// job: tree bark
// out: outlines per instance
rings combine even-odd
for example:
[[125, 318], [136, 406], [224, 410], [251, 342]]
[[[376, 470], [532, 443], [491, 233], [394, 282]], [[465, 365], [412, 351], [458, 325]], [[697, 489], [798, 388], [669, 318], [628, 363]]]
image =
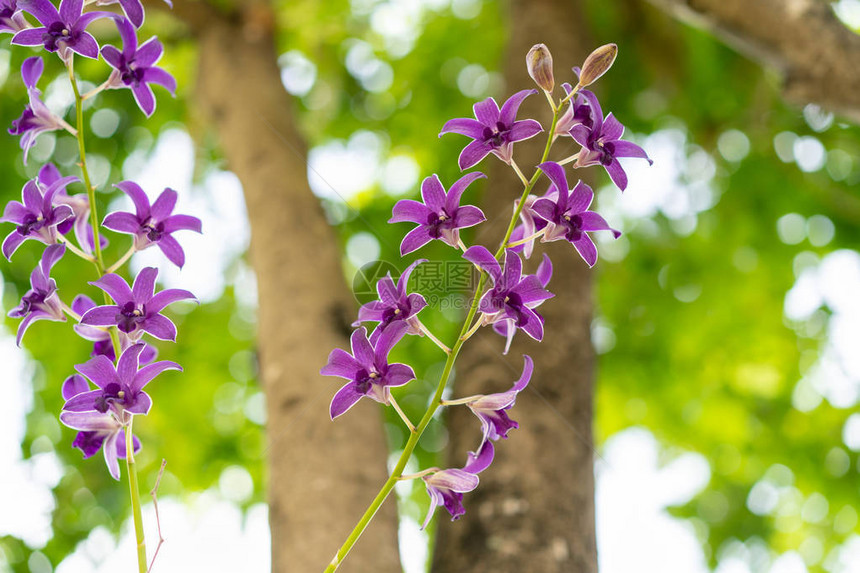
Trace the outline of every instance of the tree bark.
[[[242, 2], [242, 11], [224, 15], [199, 2], [179, 2], [176, 9], [199, 40], [199, 72], [195, 96], [206, 121], [216, 129], [229, 167], [242, 181], [252, 230], [251, 259], [257, 276], [259, 297], [259, 358], [268, 411], [268, 491], [274, 572], [306, 572], [323, 570], [388, 475], [386, 471], [387, 451], [379, 411], [368, 401], [333, 423], [327, 409], [337, 383], [318, 374], [332, 348], [345, 347], [355, 304], [345, 284], [335, 236], [306, 180], [305, 146], [293, 122], [290, 100], [281, 83], [273, 38], [274, 18], [266, 2]], [[401, 572], [397, 545], [396, 506], [391, 502], [385, 505], [344, 566], [343, 571]]]
[[[592, 573], [597, 570], [595, 530], [592, 426], [593, 352], [590, 340], [591, 302], [591, 272], [569, 244], [552, 243], [539, 248], [531, 261], [532, 273], [543, 249], [552, 257], [555, 272], [548, 289], [557, 295], [539, 308], [546, 320], [544, 342], [537, 344], [520, 332], [514, 341], [509, 358], [502, 359], [503, 339], [486, 328], [469, 343], [457, 365], [456, 396], [505, 391], [519, 377], [523, 363], [521, 353], [529, 354], [535, 361], [535, 372], [529, 387], [521, 393], [510, 415], [521, 424], [506, 441], [497, 442], [495, 463], [481, 475], [478, 489], [464, 496], [467, 513], [459, 522], [450, 523], [440, 511], [438, 535], [433, 562], [433, 573], [521, 571]], [[581, 3], [562, 0], [511, 1], [511, 40], [505, 65], [508, 94], [533, 85], [525, 66], [525, 54], [534, 43], [546, 43], [554, 56], [556, 83], [575, 80], [570, 68], [583, 62], [593, 45], [584, 29]], [[449, 414], [450, 444], [447, 457], [451, 467], [461, 467], [469, 450], [475, 450], [480, 435], [476, 418], [465, 408], [452, 408]], [[491, 221], [508, 220], [512, 200], [522, 193], [522, 185], [506, 166], [494, 165], [492, 193], [485, 198], [483, 207]], [[515, 144], [515, 157], [528, 176], [544, 148], [545, 133], [529, 141]], [[542, 94], [528, 97], [518, 117], [538, 117], [548, 129], [549, 111]], [[497, 223], [479, 235], [479, 242], [499, 241], [504, 233], [504, 223]], [[560, 160], [562, 151], [575, 152], [568, 140], [560, 139], [552, 156]], [[542, 194], [546, 187], [545, 179], [535, 190]]]
[[800, 105], [812, 102], [844, 115], [856, 122], [860, 120], [860, 75], [857, 71], [857, 63], [860, 59], [860, 36], [846, 27], [834, 14], [829, 1], [823, 0], [648, 0], [679, 18], [708, 29], [746, 55], [767, 65], [774, 66], [782, 72], [785, 80], [784, 97]]

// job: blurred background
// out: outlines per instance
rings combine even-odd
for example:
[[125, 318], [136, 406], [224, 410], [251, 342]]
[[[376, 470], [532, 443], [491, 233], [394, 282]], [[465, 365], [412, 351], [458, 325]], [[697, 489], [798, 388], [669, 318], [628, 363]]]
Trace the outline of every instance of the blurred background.
[[[612, 111], [655, 162], [623, 161], [632, 182], [622, 196], [603, 172], [593, 174], [598, 210], [625, 235], [614, 242], [599, 234], [591, 339], [597, 356], [594, 423], [598, 562], [603, 572], [859, 572], [860, 330], [860, 129], [816, 104], [785, 103], [776, 72], [738, 54], [706, 31], [688, 27], [646, 2], [589, 0], [582, 4], [594, 46], [614, 41], [620, 47], [616, 65], [594, 88], [607, 112]], [[144, 491], [152, 487], [162, 458], [168, 461], [158, 497], [164, 538], [156, 571], [265, 571], [271, 568], [266, 482], [266, 401], [258, 369], [256, 277], [246, 254], [251, 240], [241, 181], [232, 173], [193, 100], [199, 46], [187, 26], [167, 13], [151, 12], [141, 34], [158, 34], [168, 47], [162, 65], [180, 80], [177, 99], [158, 91], [158, 113], [147, 121], [125, 91], [104, 93], [87, 112], [89, 157], [103, 210], [130, 207], [108, 184], [133, 178], [153, 197], [167, 186], [181, 191], [178, 211], [202, 217], [205, 235], [183, 237], [188, 263], [180, 273], [149, 251], [134, 256], [130, 268], [159, 265], [164, 287], [184, 287], [198, 294], [201, 306], [173, 306], [171, 316], [180, 328], [179, 344], [159, 344], [160, 357], [183, 363], [185, 373], [164, 375], [150, 388], [156, 407], [135, 429], [145, 446], [138, 458]], [[397, 199], [416, 196], [421, 179], [436, 172], [447, 185], [456, 179], [461, 137], [436, 138], [446, 119], [471, 115], [471, 104], [490, 95], [500, 99], [531, 85], [506, 85], [503, 60], [515, 27], [504, 5], [482, 0], [278, 1], [273, 14], [280, 80], [293, 101], [295, 122], [308, 147], [306, 176], [340, 242], [345, 283], [370, 262], [387, 261], [402, 269], [398, 248], [405, 226], [385, 224]], [[75, 433], [59, 424], [60, 384], [90, 352], [66, 324], [40, 322], [29, 330], [22, 350], [14, 345], [15, 320], [7, 319], [0, 337], [0, 572], [66, 573], [128, 569], [132, 553], [126, 486], [112, 482], [100, 455], [84, 462], [70, 445]], [[0, 203], [19, 198], [22, 185], [45, 160], [71, 171], [77, 158], [74, 138], [57, 132], [41, 136], [25, 167], [16, 137], [0, 137]], [[398, 487], [401, 553], [408, 573], [426, 571], [433, 533], [418, 531], [428, 504], [422, 485]], [[434, 347], [411, 341], [396, 353], [420, 374], [400, 400], [413, 417], [419, 416], [442, 367]], [[19, 115], [27, 97], [17, 69], [29, 50], [9, 47], [7, 34], [0, 41], [0, 116], [7, 125]], [[3, 315], [18, 304], [42, 249], [29, 242], [0, 271]], [[58, 61], [49, 61], [41, 87], [50, 108], [63, 113], [74, 101]], [[449, 438], [443, 424], [433, 424], [422, 441], [415, 469], [439, 464]], [[63, 293], [89, 292], [90, 269], [66, 259], [54, 272]], [[455, 307], [424, 320], [445, 339], [452, 339], [462, 318]], [[841, 0], [830, 5], [846, 27], [860, 31], [860, 0]], [[76, 69], [93, 87], [104, 80], [103, 65], [86, 61]], [[385, 423], [392, 452], [405, 439], [394, 418]], [[455, 251], [435, 245], [420, 253], [436, 260], [455, 259]], [[319, 378], [306, 382], [327, 399], [336, 386]], [[157, 537], [151, 504], [144, 510], [151, 545]], [[127, 246], [116, 235], [108, 251], [116, 258]], [[557, 82], [571, 80], [569, 70], [555, 67]], [[116, 44], [107, 25], [100, 36]]]

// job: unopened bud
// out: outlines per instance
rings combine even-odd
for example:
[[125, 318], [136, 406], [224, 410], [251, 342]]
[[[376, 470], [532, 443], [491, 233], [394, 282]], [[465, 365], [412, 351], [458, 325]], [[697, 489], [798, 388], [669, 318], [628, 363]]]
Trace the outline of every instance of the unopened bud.
[[615, 43], [602, 46], [594, 50], [586, 59], [582, 67], [579, 82], [580, 86], [584, 87], [593, 83], [603, 75], [612, 66], [617, 55], [618, 49]]
[[552, 55], [545, 44], [535, 44], [529, 51], [526, 58], [528, 72], [530, 76], [540, 88], [547, 92], [552, 92], [554, 87], [553, 64]]

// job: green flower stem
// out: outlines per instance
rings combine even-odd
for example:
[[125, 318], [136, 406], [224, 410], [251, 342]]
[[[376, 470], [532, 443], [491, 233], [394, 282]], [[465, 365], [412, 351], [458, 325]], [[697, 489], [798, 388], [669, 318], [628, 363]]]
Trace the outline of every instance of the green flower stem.
[[104, 274], [105, 268], [99, 234], [99, 226], [97, 210], [95, 199], [95, 190], [91, 183], [90, 175], [87, 168], [83, 118], [83, 99], [80, 93], [74, 72], [74, 56], [70, 55], [67, 66], [70, 82], [75, 96], [76, 106], [76, 121], [77, 127], [76, 131], [80, 157], [80, 166], [90, 206], [90, 222], [93, 229], [93, 236], [95, 255], [95, 263], [100, 275]]
[[[489, 275], [482, 270], [470, 308], [456, 341], [447, 358], [434, 395], [424, 415], [415, 430], [411, 433], [401, 454], [389, 477], [323, 573], [333, 573], [337, 570], [401, 477], [406, 465], [425, 430], [439, 407], [443, 406], [442, 397], [458, 354], [465, 342], [467, 334], [477, 313], [479, 302]], [[524, 191], [515, 210], [503, 239], [494, 257], [498, 260], [502, 256], [527, 198], [540, 177], [541, 171], [536, 169], [531, 179], [524, 183]], [[546, 161], [555, 138], [554, 132], [562, 105], [553, 106], [553, 117], [541, 163]]]
[[132, 503], [134, 528], [135, 528], [139, 573], [147, 573], [148, 568], [147, 563], [145, 538], [143, 531], [143, 524], [136, 466], [134, 455], [133, 436], [132, 428], [133, 424], [133, 415], [131, 415], [125, 430], [126, 454], [127, 471], [129, 480], [129, 486]]
[[[96, 267], [99, 277], [104, 276], [108, 271], [105, 266], [103, 254], [100, 243], [99, 222], [94, 188], [87, 168], [83, 115], [83, 103], [84, 99], [81, 95], [74, 72], [74, 56], [70, 55], [67, 64], [70, 82], [75, 96], [76, 110], [76, 136], [78, 143], [80, 158], [80, 166], [86, 190], [90, 208], [90, 223], [93, 229], [94, 255], [92, 261]], [[140, 498], [138, 488], [136, 468], [134, 457], [132, 435], [132, 424], [130, 420], [126, 430], [126, 457], [133, 517], [137, 547], [139, 573], [147, 573], [147, 565], [145, 539], [143, 528]], [[121, 347], [118, 330], [115, 326], [108, 330], [117, 359], [121, 354]], [[107, 305], [113, 302], [106, 292], [104, 296]]]

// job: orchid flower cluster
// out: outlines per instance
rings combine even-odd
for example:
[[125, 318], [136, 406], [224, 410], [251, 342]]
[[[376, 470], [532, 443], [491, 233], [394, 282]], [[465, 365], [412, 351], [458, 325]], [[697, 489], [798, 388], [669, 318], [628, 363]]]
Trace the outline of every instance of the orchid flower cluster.
[[[618, 158], [641, 158], [651, 162], [643, 148], [621, 138], [625, 129], [612, 113], [605, 116], [595, 94], [586, 89], [612, 66], [618, 49], [613, 43], [594, 50], [581, 67], [573, 68], [577, 85], [561, 84], [565, 94], [557, 101], [553, 95], [555, 86], [551, 52], [540, 43], [530, 50], [525, 60], [530, 75], [546, 97], [553, 115], [548, 130], [534, 119], [516, 119], [521, 103], [538, 90], [519, 90], [500, 107], [492, 97], [474, 104], [474, 118], [455, 118], [444, 124], [440, 136], [451, 133], [471, 138], [459, 156], [459, 168], [465, 172], [492, 154], [512, 168], [523, 184], [522, 196], [513, 201], [513, 214], [495, 254], [482, 245], [465, 246], [459, 230], [477, 226], [487, 219], [478, 206], [462, 205], [462, 196], [473, 182], [486, 176], [478, 171], [467, 173], [446, 189], [436, 174], [425, 178], [421, 186], [421, 200], [399, 200], [388, 223], [406, 222], [417, 225], [404, 236], [400, 249], [403, 256], [436, 239], [458, 250], [481, 272], [469, 312], [454, 344], [448, 347], [429, 331], [417, 315], [428, 305], [422, 294], [408, 292], [409, 275], [424, 259], [416, 260], [395, 282], [389, 274], [377, 282], [378, 299], [361, 306], [351, 339], [351, 352], [335, 348], [320, 373], [348, 380], [334, 395], [330, 409], [332, 419], [342, 415], [364, 397], [394, 408], [410, 432], [407, 443], [388, 480], [325, 571], [335, 572], [398, 480], [423, 479], [431, 505], [422, 527], [426, 527], [441, 504], [455, 520], [464, 514], [463, 495], [479, 487], [479, 474], [493, 463], [495, 443], [519, 425], [508, 415], [519, 394], [528, 386], [534, 367], [532, 359], [525, 354], [521, 377], [505, 392], [447, 400], [442, 398], [456, 359], [464, 343], [481, 328], [489, 326], [504, 339], [505, 355], [519, 330], [538, 342], [544, 337], [544, 321], [536, 308], [554, 295], [547, 290], [554, 268], [545, 253], [534, 274], [523, 273], [523, 259], [532, 258], [538, 239], [541, 243], [563, 240], [569, 242], [590, 268], [597, 262], [597, 249], [589, 233], [607, 231], [617, 238], [621, 235], [600, 215], [590, 209], [595, 194], [583, 181], [570, 184], [566, 164], [575, 169], [600, 165], [623, 193], [629, 180]], [[408, 476], [402, 473], [421, 436], [439, 407], [465, 406], [477, 417], [482, 432], [477, 446], [462, 468], [430, 468]], [[407, 335], [427, 336], [448, 356], [436, 390], [421, 421], [414, 425], [401, 409], [390, 390], [417, 378], [411, 366], [388, 362], [389, 352]], [[514, 144], [544, 132], [548, 135], [543, 157], [528, 179], [514, 160]], [[567, 137], [580, 146], [576, 153], [556, 161], [548, 159], [554, 141]], [[542, 196], [531, 194], [543, 175], [549, 182]], [[377, 323], [369, 335], [362, 323]]]
[[[134, 456], [142, 445], [132, 432], [134, 416], [148, 414], [153, 402], [143, 388], [163, 372], [182, 368], [173, 361], [156, 361], [156, 351], [146, 336], [169, 342], [177, 339], [176, 325], [161, 312], [176, 301], [196, 300], [191, 292], [179, 289], [156, 290], [157, 268], [143, 268], [130, 284], [118, 272], [135, 252], [157, 245], [169, 261], [181, 268], [185, 261], [184, 251], [173, 234], [179, 231], [201, 232], [201, 221], [195, 217], [173, 213], [178, 197], [176, 191], [166, 188], [152, 204], [143, 189], [133, 181], [122, 181], [113, 185], [132, 200], [134, 212], [112, 212], [99, 222], [94, 189], [87, 166], [83, 116], [83, 102], [108, 89], [129, 89], [142, 112], [151, 116], [157, 104], [150, 84], [160, 85], [173, 94], [177, 84], [172, 76], [156, 65], [164, 49], [156, 37], [139, 44], [137, 31], [145, 19], [141, 0], [62, 0], [58, 7], [49, 0], [0, 0], [0, 33], [12, 33], [11, 44], [38, 47], [58, 57], [66, 70], [75, 97], [74, 126], [48, 108], [38, 87], [46, 65], [41, 55], [25, 59], [20, 72], [30, 101], [19, 118], [13, 121], [8, 133], [19, 136], [25, 165], [31, 148], [42, 133], [65, 130], [78, 140], [80, 176], [62, 173], [53, 163], [46, 163], [23, 188], [22, 201], [9, 201], [0, 222], [15, 225], [2, 242], [2, 254], [10, 260], [23, 243], [30, 241], [44, 245], [41, 260], [30, 276], [31, 287], [8, 316], [21, 320], [16, 338], [19, 345], [31, 324], [41, 320], [65, 322], [71, 317], [75, 334], [92, 343], [91, 359], [75, 366], [76, 373], [65, 379], [60, 390], [65, 401], [59, 420], [78, 432], [71, 446], [80, 449], [86, 459], [102, 451], [111, 477], [120, 480], [119, 458], [127, 461], [140, 571], [147, 570]], [[50, 273], [69, 252], [95, 266], [99, 278], [89, 284], [103, 292], [102, 305], [83, 293], [65, 301], [61, 289]], [[74, 68], [76, 56], [97, 60], [100, 56], [109, 67], [106, 81], [82, 95]], [[107, 265], [104, 254], [108, 243], [100, 228], [132, 236], [131, 248], [115, 262]], [[87, 28], [99, 19], [115, 24], [122, 47], [100, 46]], [[94, 5], [118, 4], [123, 13], [89, 9]], [[67, 189], [81, 185], [85, 191], [72, 195]]]

